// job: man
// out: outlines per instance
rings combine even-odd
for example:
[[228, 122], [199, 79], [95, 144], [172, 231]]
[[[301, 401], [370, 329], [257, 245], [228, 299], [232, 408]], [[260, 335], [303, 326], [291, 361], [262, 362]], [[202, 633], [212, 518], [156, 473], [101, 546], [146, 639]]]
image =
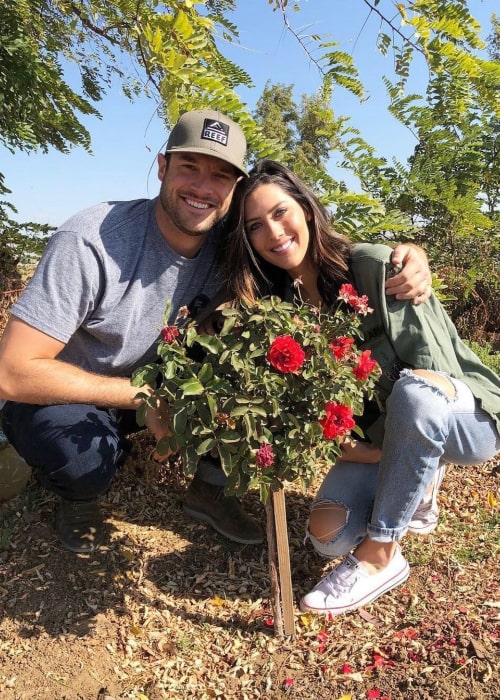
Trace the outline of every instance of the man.
[[[134, 414], [141, 401], [129, 379], [135, 368], [154, 360], [167, 298], [171, 300], [173, 317], [182, 305], [194, 310], [214, 296], [220, 284], [217, 272], [217, 234], [229, 209], [236, 184], [245, 174], [246, 139], [240, 127], [222, 113], [208, 110], [185, 113], [171, 131], [165, 154], [158, 155], [159, 196], [154, 199], [103, 203], [73, 216], [54, 233], [26, 290], [15, 305], [0, 343], [0, 396], [7, 400], [2, 415], [4, 431], [11, 443], [37, 473], [42, 485], [59, 496], [55, 527], [62, 545], [73, 552], [92, 552], [103, 540], [103, 522], [97, 499], [109, 488], [116, 471], [127, 455], [127, 434], [139, 429]], [[203, 459], [185, 497], [184, 510], [191, 517], [209, 524], [229, 539], [246, 544], [260, 543], [263, 537], [261, 527], [245, 513], [237, 499], [223, 495], [224, 475], [216, 461]], [[407, 262], [402, 273], [388, 281], [389, 293], [425, 301], [430, 278], [424, 255], [404, 245], [395, 251], [396, 262]], [[157, 412], [149, 411], [146, 424], [157, 438], [161, 433]]]

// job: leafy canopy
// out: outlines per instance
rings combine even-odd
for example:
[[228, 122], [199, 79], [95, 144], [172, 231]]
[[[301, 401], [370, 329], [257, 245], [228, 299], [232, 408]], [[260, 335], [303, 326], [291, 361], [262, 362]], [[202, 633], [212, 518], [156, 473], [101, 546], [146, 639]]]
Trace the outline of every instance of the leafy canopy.
[[[300, 108], [291, 104], [291, 86], [281, 86], [272, 109], [268, 86], [254, 115], [237, 93], [241, 86], [252, 87], [252, 77], [224, 55], [225, 45], [239, 42], [239, 29], [232, 20], [236, 0], [81, 0], [5, 0], [0, 11], [0, 144], [12, 151], [56, 148], [64, 153], [76, 145], [91, 150], [90, 134], [82, 123], [82, 116], [98, 114], [99, 102], [113, 79], [118, 78], [130, 99], [142, 93], [152, 97], [168, 129], [184, 111], [209, 105], [230, 114], [245, 129], [252, 159], [269, 156], [295, 165], [300, 175], [316, 187], [325, 204], [335, 203], [339, 228], [352, 236], [362, 234], [389, 238], [406, 231], [413, 236], [410, 224], [433, 226], [436, 233], [443, 222], [452, 237], [496, 231], [498, 212], [498, 140], [500, 65], [498, 58], [498, 23], [494, 19], [493, 50], [487, 57], [478, 25], [464, 0], [358, 0], [361, 20], [376, 15], [380, 30], [372, 39], [391, 60], [385, 80], [393, 114], [412, 130], [418, 142], [411, 164], [387, 163], [334, 108], [336, 91], [345, 89], [363, 101], [367, 96], [352, 56], [326, 33], [309, 35], [294, 29], [294, 16], [300, 16], [301, 1], [269, 0], [268, 11], [281, 14], [285, 29], [293, 34], [322, 80], [316, 95], [303, 96]], [[359, 179], [364, 194], [354, 194], [328, 174], [328, 162], [334, 150]], [[407, 86], [413, 67], [427, 69], [428, 83], [425, 95], [407, 95]], [[0, 226], [6, 226], [10, 204], [0, 200]], [[294, 115], [291, 128], [278, 118], [279, 112]], [[80, 89], [71, 87], [68, 74], [80, 76]], [[0, 172], [0, 196], [9, 192]]]

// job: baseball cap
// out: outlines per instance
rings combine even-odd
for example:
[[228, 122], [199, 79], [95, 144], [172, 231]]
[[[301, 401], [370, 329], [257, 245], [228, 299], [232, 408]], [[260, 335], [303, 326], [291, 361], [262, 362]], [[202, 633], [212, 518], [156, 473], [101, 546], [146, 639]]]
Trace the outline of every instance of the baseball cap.
[[199, 153], [219, 158], [231, 164], [244, 175], [247, 175], [244, 163], [246, 152], [246, 139], [241, 127], [221, 112], [213, 110], [195, 110], [183, 114], [173, 128], [167, 142], [166, 153], [185, 152]]

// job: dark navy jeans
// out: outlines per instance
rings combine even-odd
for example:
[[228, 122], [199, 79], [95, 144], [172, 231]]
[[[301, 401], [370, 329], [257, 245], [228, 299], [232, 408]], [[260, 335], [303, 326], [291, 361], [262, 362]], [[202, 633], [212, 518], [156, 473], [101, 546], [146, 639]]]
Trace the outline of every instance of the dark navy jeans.
[[[6, 402], [2, 412], [3, 429], [8, 440], [37, 474], [41, 484], [48, 490], [68, 500], [92, 500], [107, 491], [118, 469], [130, 452], [131, 443], [126, 436], [143, 429], [137, 424], [135, 410], [106, 409], [84, 404], [71, 404], [44, 406], [10, 402]], [[202, 459], [196, 473], [205, 481], [213, 484], [224, 485], [226, 478], [217, 461]]]

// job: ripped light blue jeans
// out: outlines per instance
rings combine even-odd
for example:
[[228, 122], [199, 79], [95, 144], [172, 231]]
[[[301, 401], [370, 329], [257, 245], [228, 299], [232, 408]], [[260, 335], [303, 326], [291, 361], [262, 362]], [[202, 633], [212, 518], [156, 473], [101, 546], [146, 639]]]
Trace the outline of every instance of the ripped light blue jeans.
[[343, 524], [333, 532], [331, 540], [321, 541], [308, 534], [316, 550], [327, 557], [343, 556], [353, 550], [368, 534], [371, 540], [381, 542], [399, 541], [406, 533], [413, 514], [433, 479], [440, 462], [468, 466], [481, 463], [493, 457], [500, 449], [500, 438], [493, 420], [478, 405], [469, 388], [460, 381], [440, 373], [451, 381], [456, 395], [450, 396], [441, 388], [409, 370], [403, 370], [387, 402], [384, 443], [379, 464], [366, 464], [339, 460], [330, 471], [319, 489], [315, 503], [337, 504], [343, 508]]

